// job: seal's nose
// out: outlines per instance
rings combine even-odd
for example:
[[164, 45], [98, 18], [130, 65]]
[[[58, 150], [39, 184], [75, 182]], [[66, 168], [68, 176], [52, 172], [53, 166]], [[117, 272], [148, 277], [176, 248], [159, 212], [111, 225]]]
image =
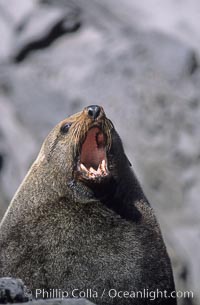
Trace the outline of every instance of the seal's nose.
[[98, 105], [91, 105], [87, 107], [88, 114], [91, 118], [95, 119], [100, 115], [101, 109]]

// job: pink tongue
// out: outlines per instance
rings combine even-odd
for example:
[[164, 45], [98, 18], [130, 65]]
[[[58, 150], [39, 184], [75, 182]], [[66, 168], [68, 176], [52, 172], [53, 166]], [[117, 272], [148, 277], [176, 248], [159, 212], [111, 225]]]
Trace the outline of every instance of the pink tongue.
[[92, 167], [96, 170], [97, 170], [99, 165], [105, 157], [104, 144], [104, 136], [100, 129], [96, 127], [94, 127], [88, 131], [87, 136], [82, 146], [81, 155], [81, 163], [83, 163], [88, 170], [91, 166]]

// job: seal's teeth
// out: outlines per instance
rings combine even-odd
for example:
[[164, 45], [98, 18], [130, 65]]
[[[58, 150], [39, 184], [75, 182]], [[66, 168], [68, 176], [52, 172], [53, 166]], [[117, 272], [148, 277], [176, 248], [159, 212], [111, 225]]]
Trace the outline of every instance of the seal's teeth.
[[101, 171], [102, 174], [105, 175], [106, 175], [107, 172], [106, 167], [106, 161], [103, 159], [100, 165]]
[[86, 167], [85, 167], [81, 162], [80, 167], [84, 172], [88, 173], [88, 171]]
[[106, 163], [105, 160], [101, 160], [103, 161], [100, 163], [96, 172], [97, 172], [97, 174], [101, 176], [104, 175], [104, 176], [107, 175], [106, 167]]
[[105, 172], [106, 170], [106, 162], [103, 158], [101, 165], [103, 171]]
[[101, 164], [99, 164], [97, 171], [98, 174], [101, 174], [102, 172]]
[[80, 163], [79, 168], [79, 169], [82, 173], [83, 177], [94, 180], [100, 178], [104, 176], [104, 177], [108, 175], [107, 167], [105, 158], [104, 160], [103, 158], [96, 171], [91, 165], [88, 169], [83, 163]]
[[89, 172], [95, 175], [96, 173], [97, 175], [97, 171], [92, 167], [90, 167], [89, 170]]

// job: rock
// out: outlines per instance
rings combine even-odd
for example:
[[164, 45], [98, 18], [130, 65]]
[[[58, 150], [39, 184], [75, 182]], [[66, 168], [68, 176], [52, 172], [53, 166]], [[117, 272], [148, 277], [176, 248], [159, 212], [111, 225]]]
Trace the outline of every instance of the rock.
[[27, 1], [25, 0], [20, 0], [20, 2], [12, 1], [14, 0], [9, 0], [5, 2], [4, 0], [0, 0], [1, 14], [1, 18], [3, 15], [3, 17], [7, 22], [8, 25], [13, 28], [19, 24], [23, 18], [27, 17], [34, 9], [37, 4], [36, 1], [32, 0]]
[[9, 52], [10, 52], [10, 48], [11, 42], [12, 31], [10, 27], [4, 19], [0, 19], [0, 36], [3, 42], [5, 42], [1, 45], [0, 52], [0, 61], [5, 61], [7, 57]]
[[179, 79], [184, 78], [193, 74], [197, 70], [199, 66], [198, 59], [195, 53], [194, 49], [178, 40], [174, 38], [159, 32], [152, 31], [144, 34], [143, 41], [143, 48], [147, 50], [147, 54], [150, 58], [149, 60], [152, 64], [156, 66], [162, 75], [166, 76], [166, 78], [173, 81]]
[[0, 172], [2, 170], [4, 162], [4, 156], [0, 154]]
[[[1, 183], [0, 187], [2, 187], [4, 193], [9, 199], [19, 186], [20, 180], [22, 181], [27, 171], [27, 169], [31, 164], [34, 159], [36, 152], [36, 141], [26, 129], [20, 122], [17, 117], [14, 109], [6, 97], [0, 99], [0, 111], [1, 115], [0, 126], [0, 131], [2, 135], [0, 143], [1, 151], [5, 157], [4, 164], [0, 173], [0, 179]], [[28, 151], [28, 155], [23, 153]]]
[[22, 280], [18, 279], [14, 279], [9, 277], [5, 278], [0, 278], [0, 304], [11, 303], [23, 302], [27, 302], [29, 300], [28, 293], [28, 292]]
[[44, 5], [33, 11], [31, 15], [29, 15], [27, 19], [23, 20], [14, 33], [17, 40], [14, 43], [14, 48], [11, 56], [15, 62], [19, 62], [25, 59], [32, 51], [48, 47], [59, 37], [67, 33], [71, 33], [77, 31], [80, 27], [81, 23], [79, 14], [78, 10], [67, 9], [53, 8]]
[[21, 279], [16, 279], [8, 277], [4, 278], [0, 278], [0, 304], [13, 303], [24, 303], [28, 305], [90, 305], [94, 304], [85, 299], [75, 299], [70, 298], [64, 299], [32, 299], [31, 291], [26, 287]]

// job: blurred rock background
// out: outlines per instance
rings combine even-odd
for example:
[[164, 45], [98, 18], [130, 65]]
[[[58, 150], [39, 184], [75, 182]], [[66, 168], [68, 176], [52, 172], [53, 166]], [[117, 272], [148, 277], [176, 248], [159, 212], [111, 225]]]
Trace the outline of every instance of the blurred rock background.
[[199, 203], [200, 177], [200, 47], [200, 2], [196, 0], [169, 0], [163, 1], [155, 0], [141, 1], [131, 0], [70, 0], [40, 0], [0, 0], [0, 218], [2, 217], [10, 200], [36, 156], [44, 138], [55, 124], [67, 116], [81, 110], [85, 106], [91, 104], [100, 104], [114, 123], [122, 138], [128, 156], [149, 200], [156, 211], [173, 264], [177, 290], [193, 290], [195, 299], [180, 298], [179, 305], [200, 304], [200, 207]]

